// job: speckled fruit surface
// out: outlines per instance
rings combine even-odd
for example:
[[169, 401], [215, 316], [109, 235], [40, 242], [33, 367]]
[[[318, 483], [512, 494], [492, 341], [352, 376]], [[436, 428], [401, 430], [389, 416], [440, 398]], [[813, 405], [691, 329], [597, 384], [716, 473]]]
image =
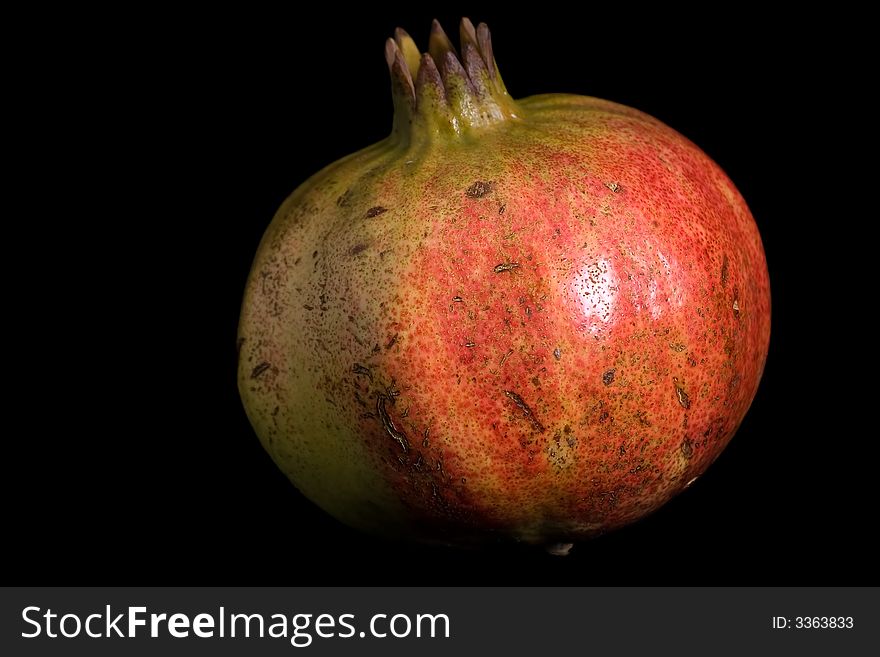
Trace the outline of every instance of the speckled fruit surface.
[[262, 240], [247, 284], [239, 331], [239, 388], [249, 418], [270, 456], [304, 494], [338, 519], [366, 531], [466, 545], [503, 538], [548, 545], [578, 541], [630, 523], [658, 508], [705, 471], [732, 438], [756, 392], [767, 354], [770, 325], [769, 280], [759, 233], [745, 202], [722, 170], [686, 138], [641, 112], [603, 100], [569, 95], [545, 95], [512, 101], [494, 63], [488, 30], [464, 20], [459, 55], [435, 23], [428, 53], [422, 55], [402, 30], [385, 46], [395, 102], [394, 130], [388, 139], [331, 165], [308, 180], [282, 205]]

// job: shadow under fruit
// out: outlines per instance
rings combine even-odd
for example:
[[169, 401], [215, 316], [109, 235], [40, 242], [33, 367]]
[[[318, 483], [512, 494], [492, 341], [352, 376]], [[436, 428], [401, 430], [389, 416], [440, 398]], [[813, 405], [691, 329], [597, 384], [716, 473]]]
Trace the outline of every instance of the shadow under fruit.
[[239, 332], [239, 388], [248, 415], [264, 447], [303, 494], [341, 521], [367, 531], [442, 543], [471, 545], [506, 538], [568, 550], [566, 545], [630, 523], [660, 507], [707, 469], [731, 439], [754, 397], [767, 355], [771, 315], [768, 273], [758, 230], [742, 197], [719, 167], [686, 138], [640, 111], [595, 98], [550, 94], [515, 101], [507, 94], [495, 63], [488, 28], [461, 23], [459, 53], [435, 21], [426, 55], [400, 29], [386, 45], [395, 109], [392, 136], [323, 169], [299, 187], [278, 210], [259, 247], [245, 292]]

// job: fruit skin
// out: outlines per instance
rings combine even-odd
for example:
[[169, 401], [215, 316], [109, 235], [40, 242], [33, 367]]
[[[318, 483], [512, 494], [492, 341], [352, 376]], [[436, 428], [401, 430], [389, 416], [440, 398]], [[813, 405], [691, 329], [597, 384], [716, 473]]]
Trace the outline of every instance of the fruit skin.
[[239, 387], [247, 413], [267, 451], [303, 494], [343, 522], [366, 531], [462, 545], [503, 537], [539, 544], [578, 541], [630, 523], [660, 507], [707, 469], [731, 439], [755, 395], [767, 355], [770, 325], [769, 279], [758, 230], [742, 197], [720, 168], [686, 138], [641, 112], [596, 98], [547, 94], [509, 103], [504, 119], [457, 133], [424, 127], [419, 118], [440, 116], [439, 101], [418, 107], [409, 133], [398, 86], [396, 128], [392, 137], [328, 167], [301, 185], [280, 208], [260, 244], [245, 292], [239, 335]]

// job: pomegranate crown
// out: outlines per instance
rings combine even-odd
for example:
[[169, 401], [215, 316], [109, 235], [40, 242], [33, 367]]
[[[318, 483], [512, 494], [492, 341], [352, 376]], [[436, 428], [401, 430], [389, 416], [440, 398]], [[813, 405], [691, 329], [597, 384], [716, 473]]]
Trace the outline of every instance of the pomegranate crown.
[[413, 39], [402, 28], [397, 28], [393, 37], [386, 41], [385, 55], [391, 76], [395, 112], [393, 136], [407, 141], [415, 132], [426, 131], [461, 136], [467, 132], [518, 117], [518, 107], [506, 90], [494, 59], [489, 29], [483, 22], [475, 29], [469, 18], [462, 18], [460, 25], [460, 56], [437, 20], [432, 21], [428, 52], [421, 54]]

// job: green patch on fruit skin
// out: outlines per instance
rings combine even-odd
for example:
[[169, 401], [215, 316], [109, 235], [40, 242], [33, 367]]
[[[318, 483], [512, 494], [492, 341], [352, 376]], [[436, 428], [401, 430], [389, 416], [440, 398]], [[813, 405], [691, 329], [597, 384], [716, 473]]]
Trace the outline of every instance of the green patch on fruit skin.
[[462, 56], [457, 61], [442, 30], [434, 29], [427, 56], [401, 30], [385, 50], [393, 82], [396, 116], [391, 137], [325, 168], [300, 186], [280, 208], [262, 240], [247, 284], [239, 332], [239, 388], [249, 419], [273, 460], [308, 498], [348, 525], [380, 533], [465, 543], [504, 536], [541, 545], [567, 544], [633, 522], [666, 502], [718, 457], [745, 413], [761, 376], [769, 332], [769, 291], [760, 239], [744, 202], [718, 167], [682, 136], [636, 110], [593, 98], [552, 94], [513, 101], [503, 88], [485, 28], [462, 23]]

